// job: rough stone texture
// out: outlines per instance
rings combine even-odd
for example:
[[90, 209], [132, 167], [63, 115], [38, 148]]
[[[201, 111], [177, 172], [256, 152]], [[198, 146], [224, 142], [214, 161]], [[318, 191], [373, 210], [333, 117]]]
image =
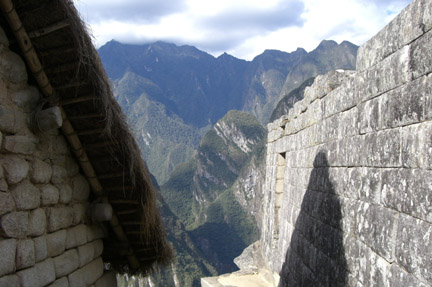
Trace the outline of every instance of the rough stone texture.
[[91, 262], [94, 259], [101, 255], [103, 250], [103, 244], [101, 240], [97, 240], [78, 247], [79, 262], [79, 266], [82, 267], [87, 264]]
[[50, 164], [37, 158], [33, 161], [32, 165], [32, 169], [31, 178], [34, 183], [47, 183], [51, 180], [52, 172], [53, 172]]
[[19, 277], [16, 275], [8, 275], [10, 276], [5, 276], [0, 278], [0, 287], [20, 287], [19, 281]]
[[41, 201], [42, 205], [46, 206], [50, 205], [54, 205], [58, 203], [59, 199], [59, 192], [58, 188], [52, 185], [45, 185], [40, 189]]
[[34, 209], [40, 206], [40, 192], [38, 188], [33, 185], [28, 181], [24, 181], [16, 186], [11, 192], [14, 198], [17, 210], [25, 210]]
[[33, 236], [39, 236], [45, 233], [47, 224], [45, 212], [43, 209], [39, 208], [30, 212], [29, 214], [28, 235]]
[[27, 81], [27, 77], [26, 68], [24, 63], [22, 59], [16, 54], [12, 52], [7, 50], [8, 51], [3, 51], [0, 55], [0, 73], [3, 78], [15, 84], [19, 84], [23, 83]]
[[47, 249], [47, 253], [48, 257], [53, 257], [59, 255], [65, 251], [66, 245], [66, 235], [67, 233], [65, 229], [49, 234], [46, 237]]
[[26, 129], [26, 116], [22, 113], [11, 109], [0, 104], [0, 130], [10, 133], [14, 134], [24, 129]]
[[0, 158], [0, 163], [1, 163], [4, 169], [5, 177], [6, 178], [8, 183], [11, 184], [15, 184], [19, 182], [24, 179], [27, 175], [29, 171], [29, 165], [27, 161], [23, 159], [17, 157], [9, 156], [3, 156], [3, 154], [1, 160]]
[[105, 237], [104, 231], [101, 227], [100, 225], [95, 224], [93, 225], [88, 225], [87, 228], [87, 241], [90, 242]]
[[68, 249], [83, 245], [87, 243], [87, 229], [86, 225], [82, 224], [79, 225], [68, 229], [67, 230], [67, 234], [66, 249]]
[[13, 153], [23, 154], [28, 155], [33, 153], [36, 149], [37, 143], [38, 145], [38, 141], [36, 138], [28, 136], [29, 135], [24, 136], [20, 136], [16, 135], [14, 136], [5, 136], [4, 139], [4, 143], [3, 148], [7, 151]]
[[38, 262], [39, 262], [46, 259], [48, 255], [47, 245], [46, 236], [41, 236], [34, 239], [33, 238], [34, 243], [35, 253], [35, 261]]
[[2, 276], [9, 273], [14, 271], [15, 269], [15, 261], [16, 251], [17, 241], [14, 239], [10, 239], [6, 240], [1, 240], [0, 243], [0, 276]]
[[67, 277], [63, 277], [57, 280], [53, 283], [47, 286], [50, 287], [69, 287], [69, 283]]
[[21, 212], [13, 212], [3, 215], [0, 220], [2, 235], [6, 237], [17, 238], [23, 238], [26, 236], [28, 228], [29, 212], [19, 211]]
[[[55, 186], [59, 189], [59, 203], [65, 204], [69, 204], [71, 202], [72, 196], [72, 189], [69, 184], [60, 184]], [[74, 220], [74, 224], [76, 224], [75, 222]], [[74, 212], [75, 214], [75, 211]]]
[[76, 225], [80, 223], [84, 222], [84, 221], [86, 217], [86, 212], [88, 204], [74, 204], [73, 207], [73, 224]]
[[[268, 143], [260, 244], [266, 263], [256, 265], [252, 252], [244, 252], [242, 269], [267, 267], [281, 276], [280, 286], [432, 286], [432, 182], [432, 111], [432, 29], [432, 0], [415, 0], [383, 30], [359, 49], [356, 71], [345, 77], [333, 73], [317, 78], [314, 84], [306, 90], [304, 99], [294, 105], [288, 114], [268, 125]], [[278, 161], [282, 153], [285, 158], [283, 169]]]
[[72, 249], [67, 251], [61, 255], [53, 259], [55, 267], [56, 277], [57, 278], [67, 275], [78, 269], [79, 265], [79, 263], [78, 254], [76, 249]]
[[13, 93], [12, 98], [15, 104], [26, 113], [32, 112], [36, 109], [38, 102], [39, 104], [40, 97], [38, 89], [35, 87], [26, 87], [28, 88], [22, 89]]
[[18, 275], [20, 279], [20, 283], [22, 287], [42, 287], [47, 285], [51, 283], [55, 280], [55, 271], [54, 264], [52, 259], [46, 259], [46, 260], [37, 264], [30, 268], [25, 269], [18, 272]]
[[96, 280], [100, 278], [103, 274], [103, 262], [101, 256], [83, 267], [74, 272], [68, 276], [69, 282], [69, 286], [72, 287], [88, 286], [96, 282]]
[[2, 215], [15, 209], [15, 203], [11, 194], [6, 192], [0, 192], [0, 215]]
[[84, 176], [79, 175], [79, 176], [74, 177], [71, 182], [72, 189], [73, 195], [73, 199], [79, 201], [85, 201], [87, 200], [90, 193], [90, 189], [89, 185], [87, 181]]
[[74, 218], [73, 214], [74, 214], [73, 208], [71, 207], [53, 207], [47, 209], [48, 225], [47, 225], [49, 233], [50, 232], [51, 232], [64, 228], [71, 226]]
[[20, 240], [17, 242], [16, 261], [16, 269], [19, 270], [28, 267], [33, 266], [35, 263], [35, 253], [34, 244], [33, 240], [29, 239], [25, 239], [27, 240]]

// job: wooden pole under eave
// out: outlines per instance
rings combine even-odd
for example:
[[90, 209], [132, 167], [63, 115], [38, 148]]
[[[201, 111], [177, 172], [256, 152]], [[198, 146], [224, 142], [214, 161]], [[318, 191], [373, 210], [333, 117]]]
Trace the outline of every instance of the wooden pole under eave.
[[[55, 106], [55, 92], [42, 66], [38, 56], [26, 31], [17, 13], [11, 0], [0, 0], [0, 7], [9, 25], [15, 36], [29, 68], [37, 82], [40, 89], [51, 105]], [[64, 109], [60, 106], [63, 122], [62, 131], [70, 144], [93, 191], [97, 195], [103, 195], [103, 189], [101, 184], [97, 177], [94, 169], [76, 133], [68, 119]], [[124, 242], [129, 246], [128, 239], [117, 217], [114, 213], [110, 223], [116, 236], [119, 241]], [[138, 269], [141, 265], [131, 249], [127, 257], [132, 269]], [[105, 196], [104, 201], [108, 201]]]

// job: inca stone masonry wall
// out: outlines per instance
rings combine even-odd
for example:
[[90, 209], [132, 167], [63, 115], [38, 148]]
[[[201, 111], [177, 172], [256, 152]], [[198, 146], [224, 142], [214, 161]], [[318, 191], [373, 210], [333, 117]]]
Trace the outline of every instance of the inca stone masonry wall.
[[304, 100], [295, 104], [289, 114], [269, 125], [266, 179], [261, 245], [269, 268], [280, 275], [280, 286], [432, 286], [432, 65], [432, 0], [419, 0], [414, 2], [378, 34], [359, 49], [356, 71], [334, 72], [317, 78], [313, 86], [306, 90]]
[[77, 164], [71, 155], [64, 137], [56, 130], [42, 134], [34, 134], [29, 128], [30, 118], [40, 101], [40, 95], [36, 88], [27, 85], [27, 75], [24, 63], [20, 57], [8, 49], [8, 40], [0, 27], [0, 246], [0, 287], [26, 287], [49, 286], [64, 287], [71, 286], [115, 286], [115, 274], [105, 273], [101, 255], [103, 248], [101, 226], [86, 224], [86, 213], [90, 188], [85, 178], [81, 175]]

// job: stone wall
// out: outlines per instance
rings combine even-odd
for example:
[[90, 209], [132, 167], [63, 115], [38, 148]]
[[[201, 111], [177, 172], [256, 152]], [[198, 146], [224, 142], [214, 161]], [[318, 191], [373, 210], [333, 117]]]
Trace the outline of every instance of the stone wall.
[[385, 28], [359, 49], [356, 71], [337, 71], [317, 78], [312, 86], [306, 90], [304, 99], [296, 104], [287, 115], [269, 125], [264, 212], [261, 246], [269, 269], [280, 274], [280, 286], [432, 286], [432, 54], [432, 0], [416, 0]]
[[34, 286], [115, 286], [115, 276], [111, 273], [104, 273], [104, 266], [101, 256], [103, 249], [102, 238], [104, 234], [101, 226], [87, 223], [86, 213], [89, 203], [90, 189], [86, 179], [80, 173], [78, 165], [72, 157], [64, 137], [60, 135], [58, 129], [40, 134], [33, 133], [29, 127], [30, 120], [41, 101], [38, 89], [27, 84], [28, 77], [23, 60], [16, 54], [10, 51], [4, 31], [0, 27], [0, 247], [0, 287]]

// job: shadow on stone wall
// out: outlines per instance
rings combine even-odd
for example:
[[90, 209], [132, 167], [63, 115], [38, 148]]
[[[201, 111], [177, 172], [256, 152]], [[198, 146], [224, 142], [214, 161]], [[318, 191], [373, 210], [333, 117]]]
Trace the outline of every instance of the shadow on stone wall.
[[328, 163], [326, 155], [322, 150], [315, 157], [313, 166], [308, 185], [301, 206], [301, 210], [298, 216], [292, 236], [290, 245], [287, 251], [285, 261], [281, 269], [279, 287], [288, 286], [345, 286], [347, 282], [346, 263], [343, 244], [343, 235], [341, 225], [342, 216], [340, 203], [338, 198], [335, 194], [333, 185], [330, 181]]

